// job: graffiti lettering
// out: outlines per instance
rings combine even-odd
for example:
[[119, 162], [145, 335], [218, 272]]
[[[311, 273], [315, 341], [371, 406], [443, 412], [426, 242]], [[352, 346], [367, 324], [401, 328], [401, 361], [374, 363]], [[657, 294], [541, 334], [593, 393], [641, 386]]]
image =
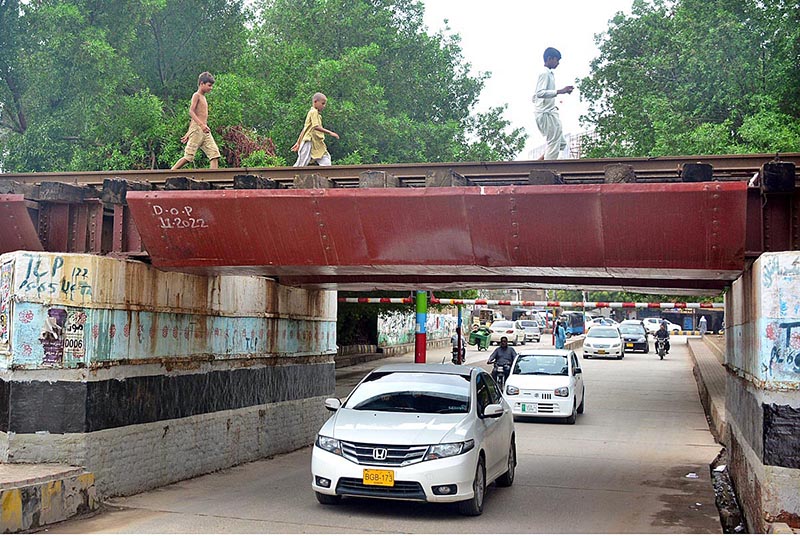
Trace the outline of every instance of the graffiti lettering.
[[167, 208], [159, 205], [152, 206], [154, 216], [158, 218], [160, 225], [162, 229], [189, 229], [208, 228], [209, 226], [203, 218], [196, 218], [191, 215], [194, 211], [193, 207], [189, 206]]
[[35, 255], [26, 255], [28, 262], [24, 271], [25, 275], [18, 288], [21, 292], [52, 295], [62, 294], [66, 299], [74, 300], [76, 291], [84, 299], [92, 295], [92, 285], [88, 282], [89, 274], [88, 267], [74, 267], [69, 277], [63, 274], [64, 258], [60, 256], [54, 257], [48, 267], [49, 258]]

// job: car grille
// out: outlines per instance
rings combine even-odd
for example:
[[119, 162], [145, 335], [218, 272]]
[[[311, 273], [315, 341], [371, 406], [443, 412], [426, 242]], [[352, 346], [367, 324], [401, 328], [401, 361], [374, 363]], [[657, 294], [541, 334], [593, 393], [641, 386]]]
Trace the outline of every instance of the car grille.
[[383, 498], [413, 500], [427, 500], [421, 485], [417, 482], [403, 481], [395, 481], [393, 487], [384, 486], [364, 485], [361, 479], [354, 478], [341, 478], [336, 487], [336, 495], [350, 495]]
[[[420, 462], [423, 458], [427, 451], [428, 446], [415, 446], [381, 445], [356, 443], [341, 441], [343, 457], [351, 461], [360, 465], [404, 466]], [[376, 451], [380, 451], [381, 455], [385, 450], [385, 459], [375, 459]]]
[[602, 349], [606, 349], [611, 347], [611, 345], [607, 344], [595, 344], [594, 347], [597, 348]]
[[558, 410], [558, 405], [554, 403], [537, 403], [537, 413], [556, 413]]
[[546, 392], [535, 393], [534, 391], [522, 391], [521, 394], [525, 396], [537, 398], [543, 400], [551, 400], [553, 395], [552, 393]]

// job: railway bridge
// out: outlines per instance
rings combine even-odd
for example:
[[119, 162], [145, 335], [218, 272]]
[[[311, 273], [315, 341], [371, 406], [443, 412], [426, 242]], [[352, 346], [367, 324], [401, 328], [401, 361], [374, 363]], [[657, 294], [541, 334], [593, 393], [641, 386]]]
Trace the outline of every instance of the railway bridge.
[[800, 206], [796, 170], [800, 154], [631, 159], [247, 169], [16, 174], [0, 174], [0, 455], [4, 462], [61, 462], [84, 467], [94, 473], [100, 495], [127, 494], [309, 444], [326, 414], [320, 401], [333, 392], [337, 290], [427, 290], [477, 288], [582, 288], [701, 294], [726, 290], [728, 445], [752, 528], [758, 530], [771, 520], [797, 521], [800, 515], [800, 338], [800, 244]]

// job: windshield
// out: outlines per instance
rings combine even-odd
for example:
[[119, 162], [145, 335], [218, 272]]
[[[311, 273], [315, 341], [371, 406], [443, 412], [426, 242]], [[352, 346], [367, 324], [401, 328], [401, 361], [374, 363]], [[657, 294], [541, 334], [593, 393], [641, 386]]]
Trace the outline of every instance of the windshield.
[[567, 356], [553, 355], [523, 355], [518, 357], [513, 370], [511, 374], [528, 375], [547, 375], [568, 376], [568, 360]]
[[588, 331], [587, 337], [598, 338], [618, 338], [618, 334], [616, 329], [607, 327], [593, 327]]
[[343, 407], [350, 409], [370, 411], [426, 413], [443, 414], [468, 412], [470, 396], [470, 380], [468, 375], [407, 372], [373, 372], [353, 391]]
[[634, 324], [621, 324], [619, 327], [619, 331], [624, 334], [644, 334], [645, 330], [642, 326]]

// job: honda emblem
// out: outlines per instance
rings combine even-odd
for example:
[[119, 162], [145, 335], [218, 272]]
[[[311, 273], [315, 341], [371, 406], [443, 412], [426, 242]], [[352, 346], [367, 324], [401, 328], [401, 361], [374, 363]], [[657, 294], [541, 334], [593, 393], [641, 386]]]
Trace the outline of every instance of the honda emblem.
[[387, 457], [388, 453], [386, 448], [374, 448], [373, 451], [373, 458], [376, 460], [385, 460]]

